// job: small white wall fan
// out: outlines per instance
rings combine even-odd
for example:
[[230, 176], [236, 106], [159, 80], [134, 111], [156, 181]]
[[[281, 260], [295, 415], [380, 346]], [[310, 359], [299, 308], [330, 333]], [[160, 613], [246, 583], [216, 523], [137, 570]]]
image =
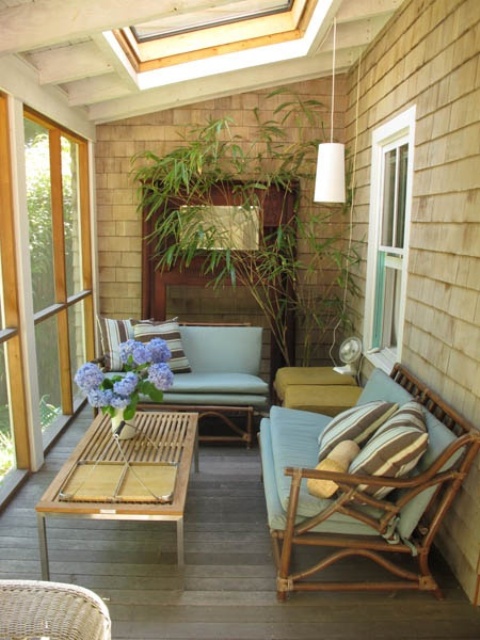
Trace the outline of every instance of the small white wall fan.
[[334, 371], [343, 374], [348, 374], [356, 377], [358, 365], [362, 355], [362, 341], [357, 336], [351, 336], [343, 341], [339, 349], [339, 358], [344, 365], [345, 366], [334, 367]]

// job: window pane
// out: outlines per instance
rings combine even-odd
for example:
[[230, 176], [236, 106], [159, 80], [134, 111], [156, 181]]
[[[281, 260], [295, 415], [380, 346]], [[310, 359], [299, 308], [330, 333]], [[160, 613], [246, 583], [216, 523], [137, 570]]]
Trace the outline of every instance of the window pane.
[[52, 317], [36, 325], [35, 330], [38, 371], [38, 378], [40, 405], [41, 426], [43, 430], [49, 426], [61, 411], [61, 399], [60, 374], [58, 348], [58, 334], [56, 318]]
[[0, 485], [7, 472], [16, 467], [15, 456], [9, 402], [9, 398], [7, 382], [5, 352], [3, 343], [0, 347]]
[[397, 269], [393, 269], [387, 267], [385, 271], [384, 311], [382, 333], [381, 348], [387, 347], [392, 348], [397, 346], [398, 342], [399, 321], [400, 317], [401, 285], [402, 271]]
[[408, 159], [408, 143], [385, 153], [384, 160], [385, 164], [384, 169], [383, 194], [384, 198], [383, 203], [382, 225], [381, 244], [386, 247], [393, 247], [401, 249], [404, 247], [405, 215]]
[[[1, 267], [1, 258], [0, 260], [0, 330], [5, 328], [4, 313], [3, 288], [3, 279]], [[1, 246], [0, 249], [1, 251]]]
[[393, 224], [395, 212], [395, 189], [396, 167], [396, 148], [385, 154], [384, 159], [385, 164], [384, 168], [383, 191], [383, 207], [381, 244], [384, 246], [393, 246], [393, 231], [394, 227]]
[[78, 387], [74, 383], [74, 377], [78, 369], [86, 360], [86, 356], [84, 340], [84, 303], [82, 302], [72, 306], [68, 310], [69, 341], [70, 345], [71, 371], [71, 381], [74, 390], [78, 391]]
[[51, 203], [49, 138], [48, 130], [40, 125], [25, 118], [25, 140], [27, 203], [29, 219], [30, 239], [30, 252], [32, 275], [33, 303], [34, 313], [51, 305], [55, 302], [53, 258], [52, 216]]
[[396, 228], [396, 242], [395, 246], [399, 248], [404, 248], [405, 225], [406, 207], [407, 178], [408, 158], [408, 144], [404, 144], [399, 149], [399, 169], [398, 192], [398, 202]]
[[78, 145], [62, 136], [61, 140], [62, 146], [62, 181], [65, 251], [67, 297], [83, 290], [81, 257], [79, 202], [78, 157]]

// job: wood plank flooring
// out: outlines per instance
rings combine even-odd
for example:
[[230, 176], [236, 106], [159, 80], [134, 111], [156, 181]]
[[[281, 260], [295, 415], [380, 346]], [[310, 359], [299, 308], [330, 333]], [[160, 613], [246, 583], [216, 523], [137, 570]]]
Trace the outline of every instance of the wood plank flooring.
[[[440, 603], [427, 593], [294, 593], [286, 603], [277, 603], [275, 592], [275, 575], [267, 526], [258, 449], [246, 450], [242, 447], [219, 447], [202, 445], [200, 452], [200, 474], [192, 474], [185, 526], [186, 567], [181, 571], [176, 564], [175, 524], [108, 522], [60, 519], [47, 521], [52, 580], [78, 584], [94, 590], [106, 600], [113, 622], [113, 639], [143, 640], [154, 639], [191, 640], [385, 640], [413, 638], [424, 640], [480, 640], [480, 610], [472, 606], [439, 555], [435, 557], [434, 568], [447, 598]], [[87, 408], [62, 437], [49, 455], [43, 468], [31, 478], [0, 516], [0, 578], [21, 578], [40, 579], [40, 571], [35, 504], [91, 421], [91, 413]], [[342, 569], [353, 576], [364, 568], [361, 563], [351, 562]]]

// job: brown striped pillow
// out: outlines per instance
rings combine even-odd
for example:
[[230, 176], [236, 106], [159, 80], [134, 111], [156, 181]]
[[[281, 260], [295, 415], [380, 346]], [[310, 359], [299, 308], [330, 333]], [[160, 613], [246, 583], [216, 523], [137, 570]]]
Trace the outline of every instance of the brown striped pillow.
[[318, 462], [324, 460], [339, 443], [346, 440], [353, 440], [359, 445], [367, 441], [370, 436], [398, 409], [398, 404], [392, 402], [380, 401], [373, 401], [358, 405], [344, 411], [333, 418], [325, 428], [319, 438], [319, 453]]
[[178, 323], [174, 320], [169, 320], [164, 322], [147, 320], [143, 321], [134, 320], [132, 323], [134, 339], [143, 342], [148, 342], [154, 338], [160, 338], [166, 341], [171, 352], [172, 356], [168, 363], [171, 370], [176, 373], [186, 373], [191, 372], [191, 366], [184, 352]]
[[[412, 400], [403, 405], [392, 417], [379, 428], [352, 462], [349, 468], [349, 473], [400, 478], [408, 475], [415, 466], [428, 447], [428, 436], [423, 409], [419, 402]], [[391, 487], [370, 488], [365, 491], [378, 498], [382, 498], [392, 491]], [[365, 490], [366, 485], [361, 485], [361, 489]]]
[[101, 346], [103, 354], [104, 368], [108, 371], [121, 371], [123, 368], [123, 364], [120, 358], [119, 349], [119, 344], [133, 337], [133, 329], [131, 319], [119, 320], [106, 318], [98, 316], [97, 320], [99, 328]]

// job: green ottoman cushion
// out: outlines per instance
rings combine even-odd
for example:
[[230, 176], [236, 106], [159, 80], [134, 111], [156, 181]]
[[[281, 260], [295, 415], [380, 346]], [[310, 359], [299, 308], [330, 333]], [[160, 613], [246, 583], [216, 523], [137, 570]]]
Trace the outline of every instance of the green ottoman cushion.
[[292, 385], [287, 387], [283, 404], [284, 407], [292, 409], [321, 413], [328, 416], [335, 416], [339, 413], [355, 405], [362, 391], [362, 388], [348, 385]]
[[353, 376], [342, 374], [334, 371], [332, 367], [282, 367], [276, 372], [274, 384], [275, 390], [279, 399], [283, 401], [285, 397], [286, 390], [289, 385], [337, 385], [346, 386], [344, 385], [357, 386]]

